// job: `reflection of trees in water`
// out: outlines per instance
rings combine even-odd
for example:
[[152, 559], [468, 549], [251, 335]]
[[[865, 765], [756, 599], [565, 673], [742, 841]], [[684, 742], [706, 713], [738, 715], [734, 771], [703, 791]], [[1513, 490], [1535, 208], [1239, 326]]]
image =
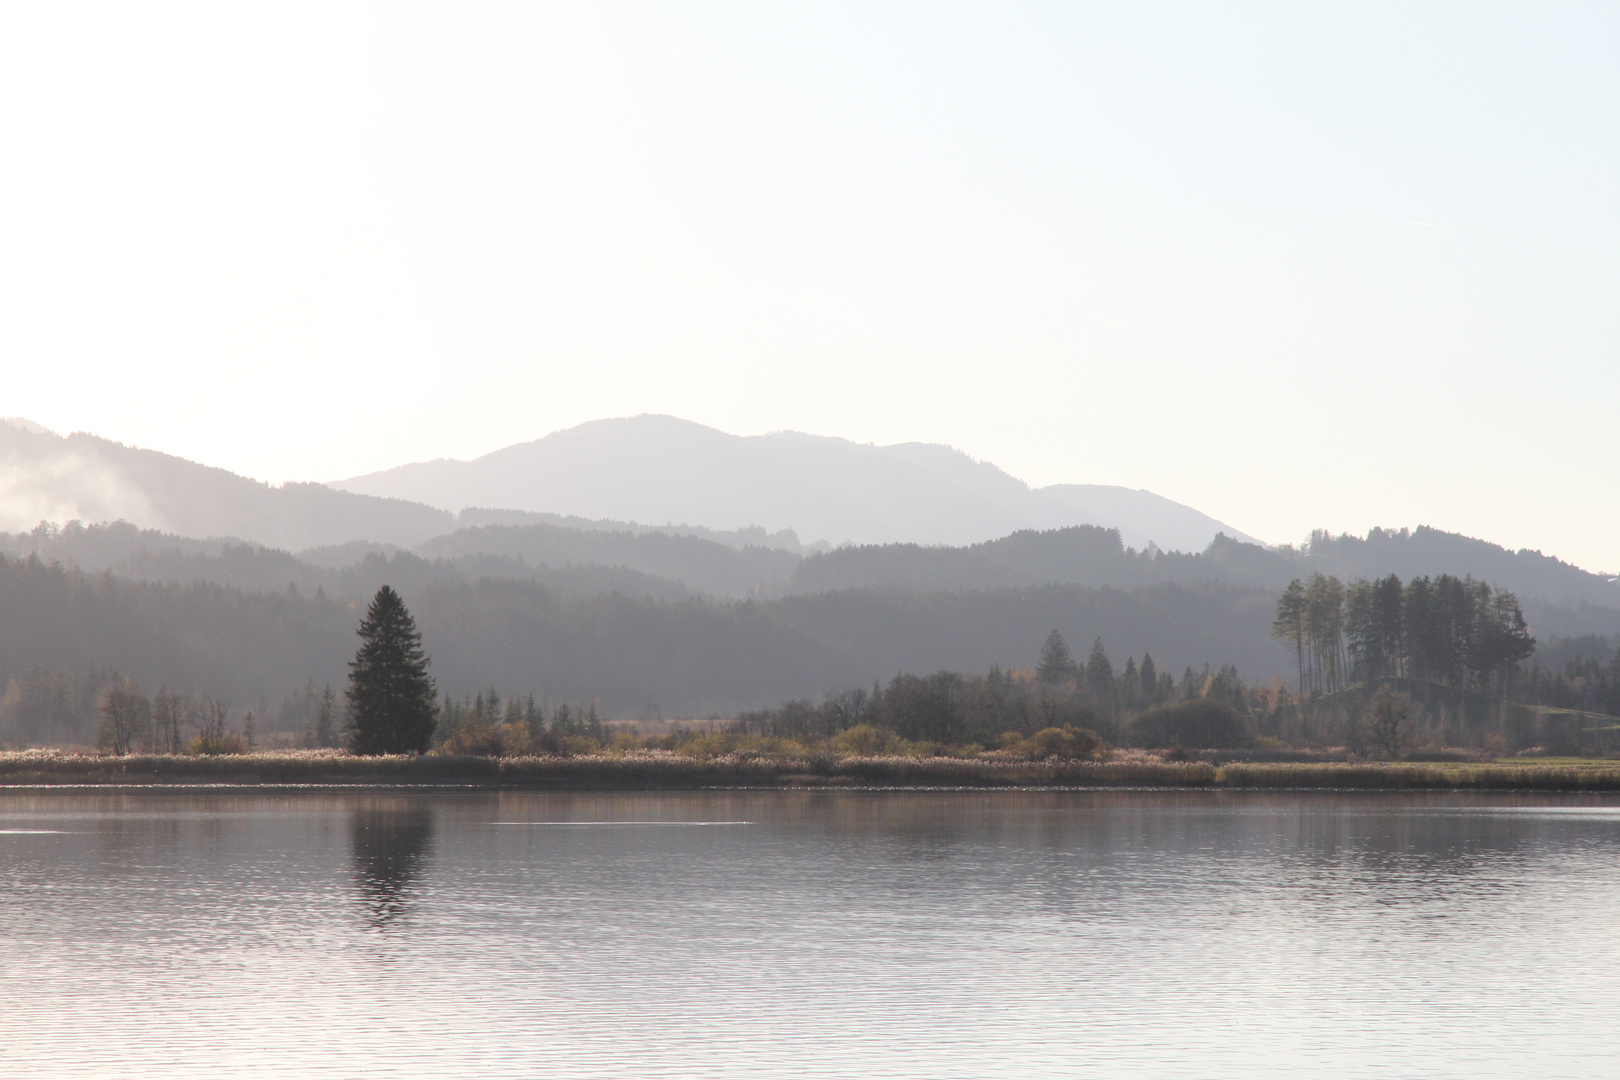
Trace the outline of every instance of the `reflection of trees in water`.
[[359, 891], [367, 910], [367, 920], [373, 929], [384, 929], [404, 912], [414, 884], [420, 876], [433, 839], [434, 821], [430, 807], [408, 800], [367, 801], [355, 807], [350, 815], [350, 835]]

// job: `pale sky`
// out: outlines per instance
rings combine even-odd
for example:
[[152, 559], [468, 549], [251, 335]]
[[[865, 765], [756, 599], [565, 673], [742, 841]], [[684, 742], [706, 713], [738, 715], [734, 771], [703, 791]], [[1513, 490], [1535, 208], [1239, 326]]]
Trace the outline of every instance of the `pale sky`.
[[469, 457], [598, 417], [667, 412], [742, 435], [788, 428], [872, 442], [947, 442], [1033, 483], [1109, 483], [1152, 489], [1271, 541], [1297, 541], [1309, 530], [1428, 524], [1620, 571], [1620, 7], [1609, 5], [702, 4], [277, 4], [7, 5], [0, 18], [0, 412], [166, 451], [266, 480], [333, 479], [423, 458]]

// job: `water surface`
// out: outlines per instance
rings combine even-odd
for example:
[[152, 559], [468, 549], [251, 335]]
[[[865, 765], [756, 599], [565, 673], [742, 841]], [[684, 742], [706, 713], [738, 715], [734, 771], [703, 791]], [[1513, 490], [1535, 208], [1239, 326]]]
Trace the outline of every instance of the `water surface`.
[[1614, 1076], [1620, 1040], [1620, 800], [1540, 795], [1178, 792], [843, 792], [617, 795], [157, 792], [86, 790], [0, 794], [0, 1038], [5, 1076], [268, 1076], [865, 1077]]

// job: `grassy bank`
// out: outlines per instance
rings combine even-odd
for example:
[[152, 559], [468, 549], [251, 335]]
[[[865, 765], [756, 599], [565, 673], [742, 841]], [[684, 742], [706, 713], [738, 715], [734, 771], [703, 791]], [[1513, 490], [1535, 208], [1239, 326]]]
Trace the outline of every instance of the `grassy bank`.
[[1242, 763], [1174, 762], [1141, 757], [1104, 761], [996, 761], [954, 758], [854, 757], [812, 759], [723, 757], [704, 760], [667, 754], [640, 754], [510, 758], [441, 755], [363, 758], [324, 752], [285, 752], [203, 757], [154, 755], [119, 757], [49, 751], [0, 753], [0, 786], [91, 784], [160, 785], [441, 785], [563, 790], [675, 790], [719, 787], [924, 786], [1000, 787], [1139, 786], [1226, 789], [1498, 789], [1620, 792], [1620, 763], [1604, 760], [1526, 760], [1449, 763]]

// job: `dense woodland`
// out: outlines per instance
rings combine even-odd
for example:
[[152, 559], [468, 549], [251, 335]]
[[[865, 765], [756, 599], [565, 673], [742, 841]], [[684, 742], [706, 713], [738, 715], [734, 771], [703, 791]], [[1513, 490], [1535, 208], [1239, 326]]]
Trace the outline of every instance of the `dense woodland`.
[[198, 579], [245, 590], [363, 595], [379, 558], [404, 588], [433, 580], [526, 579], [569, 595], [617, 592], [666, 598], [768, 599], [798, 594], [865, 589], [914, 592], [977, 591], [1062, 584], [1121, 588], [1210, 582], [1280, 592], [1292, 580], [1318, 573], [1340, 579], [1469, 575], [1521, 596], [1528, 616], [1547, 634], [1620, 633], [1620, 583], [1533, 551], [1516, 551], [1434, 529], [1373, 530], [1364, 538], [1317, 533], [1298, 548], [1265, 548], [1219, 536], [1200, 554], [1124, 547], [1116, 530], [1087, 526], [1015, 533], [994, 541], [957, 548], [896, 544], [848, 547], [804, 556], [795, 550], [651, 530], [623, 531], [537, 522], [464, 527], [405, 550], [389, 545], [356, 542], [294, 554], [226, 539], [198, 540], [145, 531], [123, 524], [37, 528], [30, 533], [0, 534], [0, 554], [25, 559], [30, 555], [90, 572], [182, 585]]
[[[328, 745], [341, 741], [342, 718], [319, 702], [344, 680], [362, 602], [385, 583], [397, 587], [419, 620], [438, 684], [451, 695], [435, 737], [447, 746], [468, 712], [510, 732], [504, 697], [498, 724], [477, 703], [492, 685], [510, 688], [526, 705], [522, 730], [550, 738], [561, 708], [566, 739], [580, 718], [751, 717], [798, 714], [861, 691], [872, 712], [861, 723], [922, 743], [1024, 730], [1041, 715], [1121, 743], [1143, 738], [1136, 715], [1190, 700], [1228, 700], [1248, 738], [1300, 744], [1347, 738], [1350, 705], [1388, 681], [1401, 685], [1436, 739], [1477, 740], [1506, 723], [1505, 703], [1616, 714], [1614, 642], [1620, 641], [1620, 607], [1601, 604], [1614, 584], [1554, 560], [1423, 529], [1353, 538], [1316, 535], [1299, 550], [1276, 551], [1219, 539], [1200, 555], [1131, 551], [1112, 531], [1088, 527], [1021, 533], [969, 548], [864, 547], [808, 555], [692, 536], [576, 529], [545, 522], [467, 528], [411, 551], [359, 544], [304, 557], [252, 545], [164, 536], [121, 525], [38, 529], [0, 538], [0, 572], [0, 740], [9, 745], [90, 743], [109, 687], [125, 689], [182, 716], [188, 745], [204, 731], [199, 716], [222, 716], [239, 742]], [[1090, 649], [1070, 681], [1028, 676], [1054, 627], [1071, 641], [1107, 641], [1100, 658], [1123, 655], [1106, 692]], [[1428, 566], [1448, 552], [1468, 566], [1501, 566], [1511, 584], [1450, 571], [1395, 575], [1389, 566]], [[1328, 568], [1367, 565], [1379, 572], [1341, 577]], [[1546, 590], [1519, 602], [1527, 581]], [[1151, 653], [1154, 687], [1140, 678]]]
[[[1137, 655], [1150, 645], [1170, 664], [1219, 657], [1252, 668], [1282, 669], [1286, 651], [1267, 636], [1272, 599], [1260, 590], [1212, 586], [1120, 590], [1057, 586], [975, 593], [910, 594], [864, 590], [742, 602], [672, 601], [613, 593], [570, 597], [531, 581], [489, 578], [397, 585], [417, 617], [441, 687], [458, 696], [494, 684], [533, 694], [544, 703], [595, 700], [610, 715], [720, 716], [888, 677], [897, 671], [968, 670], [1026, 665], [1052, 627], [1084, 640], [1102, 633]], [[149, 690], [163, 684], [181, 693], [211, 693], [264, 715], [283, 695], [313, 679], [317, 685], [342, 684], [359, 614], [357, 601], [322, 592], [246, 592], [206, 583], [159, 584], [77, 572], [31, 560], [0, 560], [0, 659], [6, 678], [25, 681], [32, 671], [79, 673], [107, 668], [135, 678]], [[374, 559], [354, 570], [359, 595], [368, 595], [416, 557], [401, 555], [392, 560]]]
[[1534, 654], [1535, 647], [1515, 594], [1472, 579], [1443, 574], [1435, 578], [1419, 577], [1404, 585], [1396, 574], [1375, 580], [1357, 579], [1347, 587], [1336, 578], [1316, 573], [1306, 582], [1292, 580], [1278, 601], [1272, 634], [1289, 642], [1295, 651], [1299, 687], [1308, 694], [1335, 693], [1353, 684], [1394, 676], [1504, 696], [1520, 663]]
[[[1096, 756], [1110, 744], [1184, 751], [1223, 749], [1275, 755], [1293, 748], [1344, 749], [1370, 756], [1401, 756], [1412, 751], [1455, 752], [1456, 747], [1498, 753], [1534, 748], [1561, 753], [1615, 752], [1608, 735], [1620, 719], [1620, 643], [1587, 638], [1559, 671], [1535, 664], [1471, 682], [1465, 669], [1435, 669], [1427, 680], [1400, 673], [1400, 667], [1347, 664], [1362, 678], [1328, 693], [1246, 683], [1233, 666], [1163, 671], [1149, 652], [1116, 665], [1099, 637], [1080, 660], [1053, 630], [1029, 667], [972, 674], [944, 670], [925, 675], [907, 674], [720, 720], [667, 724], [654, 714], [610, 722], [593, 701], [547, 705], [532, 694], [503, 696], [492, 687], [458, 698], [447, 693], [436, 707], [430, 746], [440, 753], [499, 755], [595, 753], [605, 750], [665, 749], [710, 756], [729, 753], [972, 755], [984, 753], [1021, 758]], [[79, 674], [38, 669], [10, 682], [0, 708], [0, 730], [10, 745], [96, 744], [115, 752], [230, 753], [269, 747], [343, 748], [352, 742], [352, 714], [334, 688], [309, 682], [269, 707], [235, 709], [209, 693], [181, 695], [161, 686], [149, 699], [133, 679], [93, 667]]]

